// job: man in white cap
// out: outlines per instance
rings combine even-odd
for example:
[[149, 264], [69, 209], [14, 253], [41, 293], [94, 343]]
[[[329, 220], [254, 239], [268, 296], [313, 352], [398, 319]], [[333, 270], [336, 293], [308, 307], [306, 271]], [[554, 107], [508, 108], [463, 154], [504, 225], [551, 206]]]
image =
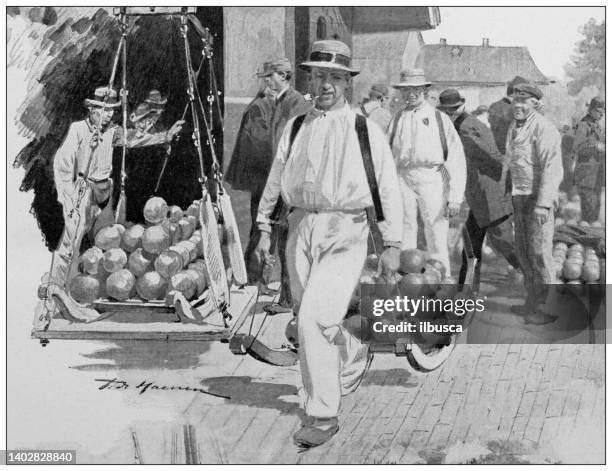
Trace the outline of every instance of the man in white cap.
[[364, 102], [359, 105], [359, 112], [364, 116], [372, 120], [379, 125], [382, 130], [386, 131], [391, 120], [391, 113], [384, 107], [389, 97], [388, 88], [385, 84], [373, 84], [369, 92], [368, 97]]
[[426, 98], [426, 92], [431, 83], [427, 81], [421, 69], [401, 71], [400, 82], [392, 86], [400, 90], [408, 107], [395, 114], [388, 131], [388, 136], [397, 167], [402, 192], [404, 213], [404, 227], [402, 243], [402, 250], [416, 247], [418, 230], [417, 210], [423, 222], [427, 249], [432, 257], [438, 259], [446, 267], [446, 273], [450, 273], [448, 242], [449, 218], [456, 216], [464, 199], [466, 179], [466, 166], [463, 146], [452, 122], [447, 115], [436, 110]]
[[[72, 123], [62, 144], [55, 154], [53, 166], [55, 183], [59, 202], [63, 205], [64, 230], [59, 244], [54, 254], [50, 277], [52, 281], [66, 287], [76, 273], [79, 251], [83, 237], [98, 222], [97, 226], [103, 227], [114, 222], [111, 198], [113, 185], [111, 180], [113, 147], [121, 146], [123, 139], [122, 128], [111, 124], [115, 109], [121, 106], [116, 91], [107, 87], [100, 87], [95, 90], [94, 99], [85, 99], [84, 104], [88, 110], [88, 117], [84, 120]], [[171, 141], [174, 135], [181, 131], [182, 121], [177, 121], [168, 132], [137, 135], [135, 130], [129, 130], [126, 141], [128, 147], [140, 147], [160, 144]]]
[[[351, 68], [351, 52], [346, 44], [334, 40], [314, 41], [309, 59], [300, 65], [310, 72], [311, 93], [315, 98], [315, 108], [303, 116], [290, 121], [284, 129], [260, 205], [257, 220], [262, 234], [256, 252], [265, 258], [270, 246], [270, 217], [279, 195], [292, 209], [289, 215], [289, 237], [286, 252], [293, 299], [297, 314], [300, 366], [304, 388], [306, 420], [303, 426], [293, 437], [300, 446], [317, 446], [330, 439], [337, 431], [341, 397], [357, 387], [367, 368], [369, 357], [368, 348], [351, 335], [342, 324], [353, 292], [358, 283], [366, 259], [368, 236], [367, 208], [379, 201], [385, 221], [379, 224], [385, 244], [380, 263], [384, 273], [390, 277], [398, 269], [402, 219], [400, 193], [395, 166], [384, 134], [374, 122], [357, 116], [345, 99], [345, 93], [358, 71]], [[370, 173], [379, 188], [379, 198], [370, 190], [357, 130], [357, 120], [367, 129], [374, 171]], [[293, 139], [294, 123], [299, 119], [303, 119]]]

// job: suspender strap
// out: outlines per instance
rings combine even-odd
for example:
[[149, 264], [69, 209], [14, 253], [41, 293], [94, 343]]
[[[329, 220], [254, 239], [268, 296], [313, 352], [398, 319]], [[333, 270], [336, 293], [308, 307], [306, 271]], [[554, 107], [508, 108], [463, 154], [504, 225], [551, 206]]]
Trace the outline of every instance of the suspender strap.
[[365, 117], [360, 115], [356, 115], [355, 127], [357, 134], [367, 179], [370, 190], [375, 212], [377, 222], [382, 222], [385, 220], [381, 203], [378, 185], [376, 180], [367, 126], [367, 122]]
[[292, 125], [290, 136], [289, 147], [287, 158], [288, 158], [291, 152], [292, 147], [296, 137], [305, 119], [306, 115], [305, 114], [297, 116]]
[[369, 117], [369, 113], [366, 110], [363, 104], [360, 104], [359, 106], [362, 113], [365, 117]]
[[445, 133], [443, 125], [442, 117], [440, 111], [436, 110], [435, 113], [439, 131], [440, 139], [442, 145], [444, 161], [446, 162], [448, 155], [448, 147]]
[[395, 137], [399, 120], [402, 114], [403, 114], [403, 110], [396, 113], [393, 119], [392, 126], [392, 130], [389, 143], [392, 148], [393, 144]]

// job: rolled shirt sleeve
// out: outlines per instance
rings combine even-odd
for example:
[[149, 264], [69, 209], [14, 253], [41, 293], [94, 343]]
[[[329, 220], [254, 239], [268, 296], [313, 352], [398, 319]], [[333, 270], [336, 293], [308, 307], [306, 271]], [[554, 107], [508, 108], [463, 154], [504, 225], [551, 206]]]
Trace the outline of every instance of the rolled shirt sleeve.
[[561, 150], [561, 139], [559, 133], [551, 124], [542, 127], [541, 134], [535, 141], [535, 146], [537, 161], [540, 168], [540, 178], [536, 205], [551, 208], [557, 199], [559, 186], [563, 178], [563, 168]]
[[272, 230], [270, 226], [272, 223], [270, 217], [277, 203], [281, 190], [281, 177], [288, 155], [290, 142], [290, 135], [292, 126], [295, 119], [291, 119], [285, 127], [280, 139], [275, 155], [258, 208], [258, 212], [256, 221], [260, 230], [268, 232]]
[[403, 215], [402, 200], [396, 167], [391, 150], [385, 135], [378, 125], [371, 120], [368, 120], [368, 129], [372, 154], [372, 158], [377, 180], [382, 207], [385, 219], [379, 226], [385, 245], [400, 246], [403, 234]]
[[[135, 148], [151, 146], [165, 144], [167, 141], [166, 137], [168, 133], [164, 131], [153, 133], [140, 133], [133, 129], [128, 129], [126, 147], [129, 148]], [[123, 129], [119, 126], [114, 134], [113, 143], [113, 147], [121, 147], [123, 144]]]
[[54, 179], [58, 195], [58, 200], [64, 207], [72, 197], [74, 190], [74, 180], [75, 174], [77, 153], [80, 145], [80, 139], [76, 123], [73, 123], [70, 127], [66, 136], [62, 144], [55, 154], [53, 165]]
[[461, 140], [450, 119], [444, 113], [442, 116], [446, 135], [448, 150], [448, 156], [445, 165], [449, 178], [449, 194], [448, 199], [449, 203], [462, 204], [464, 197], [467, 175], [466, 164], [464, 150]]

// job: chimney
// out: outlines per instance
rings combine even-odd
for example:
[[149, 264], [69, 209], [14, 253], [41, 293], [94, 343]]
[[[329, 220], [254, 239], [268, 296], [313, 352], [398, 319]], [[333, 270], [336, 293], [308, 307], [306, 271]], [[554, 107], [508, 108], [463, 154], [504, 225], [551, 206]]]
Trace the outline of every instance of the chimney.
[[447, 39], [445, 38], [440, 38], [440, 45], [443, 46], [447, 46]]
[[489, 47], [490, 43], [489, 45], [489, 38], [483, 38], [482, 45], [484, 47]]

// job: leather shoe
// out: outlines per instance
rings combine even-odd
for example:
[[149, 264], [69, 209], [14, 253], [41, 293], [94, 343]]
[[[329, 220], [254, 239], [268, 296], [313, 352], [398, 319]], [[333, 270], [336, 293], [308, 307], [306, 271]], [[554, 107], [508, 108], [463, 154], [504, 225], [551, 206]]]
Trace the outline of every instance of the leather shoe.
[[303, 426], [293, 435], [294, 441], [297, 445], [308, 448], [316, 447], [323, 444], [332, 438], [339, 430], [338, 420], [335, 416], [331, 418], [313, 418], [313, 420], [307, 420]]

